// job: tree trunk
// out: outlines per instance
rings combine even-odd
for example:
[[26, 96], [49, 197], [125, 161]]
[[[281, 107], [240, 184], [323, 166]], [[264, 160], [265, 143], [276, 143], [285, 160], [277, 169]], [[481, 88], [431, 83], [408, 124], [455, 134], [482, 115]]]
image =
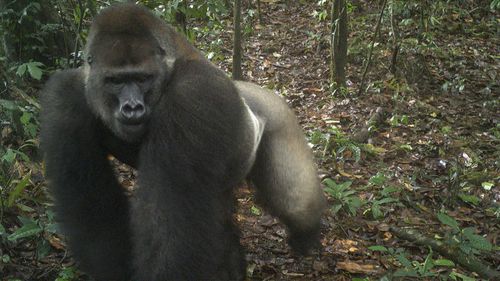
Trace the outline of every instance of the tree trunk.
[[347, 38], [348, 34], [347, 17], [347, 9], [345, 0], [333, 0], [332, 4], [331, 13], [331, 57], [332, 57], [330, 69], [331, 73], [331, 81], [336, 83], [337, 87], [345, 87], [346, 81], [347, 48]]
[[234, 80], [242, 80], [242, 71], [241, 66], [242, 54], [241, 40], [242, 42], [241, 35], [241, 0], [235, 0], [234, 5], [234, 10], [233, 14], [234, 24], [233, 59], [232, 76]]
[[258, 20], [259, 24], [262, 24], [263, 20], [262, 19], [261, 7], [261, 3], [260, 0], [257, 0], [257, 6]]

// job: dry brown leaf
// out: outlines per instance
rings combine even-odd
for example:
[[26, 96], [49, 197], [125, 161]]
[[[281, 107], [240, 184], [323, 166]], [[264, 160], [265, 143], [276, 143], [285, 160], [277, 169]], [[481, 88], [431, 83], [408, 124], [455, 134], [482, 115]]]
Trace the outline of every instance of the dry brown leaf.
[[342, 262], [337, 262], [337, 266], [336, 264], [337, 269], [339, 269], [347, 271], [351, 273], [359, 273], [372, 274], [377, 273], [378, 269], [377, 270], [377, 266], [370, 264], [360, 264], [350, 261], [344, 261]]

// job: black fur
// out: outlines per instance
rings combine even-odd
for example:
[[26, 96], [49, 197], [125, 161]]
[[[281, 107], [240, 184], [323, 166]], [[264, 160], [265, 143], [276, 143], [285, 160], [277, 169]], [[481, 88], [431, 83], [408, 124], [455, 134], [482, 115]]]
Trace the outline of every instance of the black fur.
[[[249, 174], [264, 203], [287, 224], [290, 232], [290, 242], [297, 252], [306, 252], [318, 241], [319, 221], [324, 199], [319, 187], [312, 157], [294, 115], [280, 99], [249, 84], [235, 84], [222, 72], [205, 59], [180, 36], [145, 9], [134, 5], [124, 4], [104, 10], [94, 23], [85, 52], [93, 58], [81, 69], [62, 71], [51, 78], [43, 92], [41, 140], [46, 162], [46, 174], [56, 205], [56, 212], [69, 242], [69, 247], [83, 270], [98, 280], [242, 280], [246, 277], [244, 253], [239, 242], [239, 233], [233, 222], [234, 203], [233, 188]], [[133, 197], [128, 199], [116, 179], [107, 158], [110, 154], [139, 170], [138, 187]], [[132, 98], [144, 101], [144, 116], [137, 127], [119, 120], [122, 100], [129, 102]], [[254, 128], [256, 119], [265, 130], [259, 133]], [[255, 140], [263, 132], [262, 141], [257, 151]], [[247, 103], [257, 118], [250, 112]]]
[[128, 203], [122, 187], [118, 183], [107, 159], [108, 152], [101, 141], [107, 130], [88, 108], [84, 95], [84, 87], [81, 72], [77, 70], [69, 70], [54, 75], [48, 83], [41, 101], [43, 107], [41, 135], [42, 145], [45, 154], [46, 176], [49, 180], [51, 191], [56, 201], [56, 213], [69, 239], [69, 245], [82, 268], [100, 280], [126, 280], [130, 277], [131, 248], [129, 224], [130, 217]]

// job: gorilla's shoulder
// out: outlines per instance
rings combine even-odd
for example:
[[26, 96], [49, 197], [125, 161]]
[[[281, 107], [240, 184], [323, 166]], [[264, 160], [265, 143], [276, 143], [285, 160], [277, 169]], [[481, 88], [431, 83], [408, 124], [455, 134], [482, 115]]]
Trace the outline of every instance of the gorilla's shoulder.
[[[51, 76], [41, 93], [41, 97], [40, 98], [42, 106], [45, 109], [43, 113], [47, 114], [54, 110], [53, 114], [59, 115], [72, 110], [81, 110], [85, 107], [86, 109], [85, 92], [85, 88], [83, 70], [81, 69], [71, 69], [65, 70], [58, 71]], [[62, 115], [58, 118], [63, 118], [66, 116]]]
[[83, 94], [85, 88], [84, 83], [84, 77], [82, 69], [78, 68], [79, 69], [75, 69], [61, 70], [56, 72], [52, 74], [45, 87], [43, 91], [43, 96], [58, 96], [61, 94], [68, 95], [79, 94]]

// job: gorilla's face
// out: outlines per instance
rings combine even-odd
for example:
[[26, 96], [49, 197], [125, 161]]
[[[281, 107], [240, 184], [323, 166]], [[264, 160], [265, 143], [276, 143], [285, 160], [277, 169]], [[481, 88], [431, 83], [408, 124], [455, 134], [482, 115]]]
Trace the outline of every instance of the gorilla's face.
[[109, 34], [101, 35], [97, 34], [94, 39], [94, 43], [90, 47], [87, 59], [88, 67], [88, 77], [86, 87], [86, 99], [93, 110], [113, 132], [118, 137], [129, 142], [139, 142], [147, 130], [148, 121], [155, 104], [159, 101], [161, 93], [162, 83], [166, 76], [167, 70], [164, 61], [164, 52], [156, 42], [157, 41], [146, 35]]

